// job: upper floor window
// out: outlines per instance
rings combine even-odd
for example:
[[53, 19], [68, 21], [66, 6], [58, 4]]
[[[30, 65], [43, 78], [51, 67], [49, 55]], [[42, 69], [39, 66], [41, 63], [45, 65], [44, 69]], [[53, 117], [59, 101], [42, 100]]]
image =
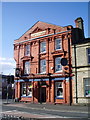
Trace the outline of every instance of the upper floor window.
[[29, 56], [30, 54], [30, 45], [26, 45], [25, 48], [25, 56]]
[[62, 67], [60, 61], [61, 63], [61, 58], [60, 57], [56, 57], [55, 60], [55, 72], [57, 72], [61, 71]]
[[29, 61], [25, 61], [24, 66], [24, 75], [26, 75], [30, 74], [30, 62]]
[[88, 48], [87, 51], [88, 63], [89, 65], [90, 63], [90, 48]]
[[40, 73], [46, 73], [46, 60], [44, 59], [40, 61]]
[[40, 45], [40, 52], [46, 52], [46, 42], [41, 42]]
[[55, 50], [60, 50], [62, 46], [61, 45], [61, 40], [62, 39], [59, 38], [55, 39]]

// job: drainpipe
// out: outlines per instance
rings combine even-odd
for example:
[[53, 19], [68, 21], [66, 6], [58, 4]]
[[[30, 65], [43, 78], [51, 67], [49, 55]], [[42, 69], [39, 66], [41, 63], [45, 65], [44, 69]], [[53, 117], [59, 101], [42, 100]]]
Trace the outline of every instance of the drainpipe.
[[[19, 63], [20, 51], [20, 43], [18, 46], [18, 62], [17, 66], [19, 69]], [[15, 101], [18, 102], [19, 98], [18, 97], [18, 78], [17, 81], [17, 97]]]
[[71, 107], [72, 101], [72, 87], [71, 74], [71, 55], [70, 44], [70, 40], [69, 33], [67, 37], [68, 37], [68, 54], [69, 66], [69, 104]]
[[19, 69], [19, 63], [20, 51], [20, 43], [18, 46], [18, 64], [17, 65]]
[[77, 91], [78, 93], [77, 88], [77, 65], [76, 52], [76, 45], [74, 45], [74, 52], [75, 64], [75, 76], [76, 86], [75, 84], [76, 88], [76, 103], [78, 103], [78, 98], [77, 93], [78, 95]]
[[33, 80], [33, 104], [34, 102], [34, 78]]
[[40, 66], [39, 68], [40, 64], [40, 39], [38, 42], [38, 47], [39, 45], [38, 50], [38, 73], [40, 73]]

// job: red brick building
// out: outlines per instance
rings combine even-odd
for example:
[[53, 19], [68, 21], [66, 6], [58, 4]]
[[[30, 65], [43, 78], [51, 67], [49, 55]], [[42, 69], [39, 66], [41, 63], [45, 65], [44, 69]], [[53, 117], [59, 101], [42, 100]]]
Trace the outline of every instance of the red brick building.
[[[16, 62], [16, 67], [19, 72], [20, 72], [18, 77], [15, 77], [16, 86], [15, 91], [15, 98], [19, 100], [20, 101], [27, 101], [36, 103], [40, 102], [53, 103], [68, 103], [72, 102], [72, 81], [70, 76], [72, 76], [71, 71], [72, 73], [71, 66], [71, 44], [72, 38], [71, 40], [72, 28], [73, 28], [70, 24], [70, 26], [61, 27], [59, 26], [39, 21], [35, 24], [18, 39], [14, 41], [14, 58]], [[67, 58], [68, 62], [66, 66], [61, 65], [61, 59], [63, 58]]]

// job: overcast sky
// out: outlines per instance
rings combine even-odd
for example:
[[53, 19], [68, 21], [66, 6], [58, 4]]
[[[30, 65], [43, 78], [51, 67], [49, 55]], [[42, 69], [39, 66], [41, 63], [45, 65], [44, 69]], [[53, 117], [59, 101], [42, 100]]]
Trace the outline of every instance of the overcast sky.
[[14, 57], [13, 53], [13, 44], [15, 39], [17, 39], [31, 27], [38, 21], [48, 22], [49, 23], [58, 25], [63, 26], [71, 25], [75, 28], [75, 24], [74, 20], [78, 17], [82, 17], [84, 21], [84, 25], [85, 37], [88, 37], [88, 2], [3, 2], [2, 5], [2, 55], [0, 59], [0, 65], [2, 65], [2, 70], [0, 70], [0, 73], [3, 72], [3, 74], [14, 74], [15, 62], [13, 58]]

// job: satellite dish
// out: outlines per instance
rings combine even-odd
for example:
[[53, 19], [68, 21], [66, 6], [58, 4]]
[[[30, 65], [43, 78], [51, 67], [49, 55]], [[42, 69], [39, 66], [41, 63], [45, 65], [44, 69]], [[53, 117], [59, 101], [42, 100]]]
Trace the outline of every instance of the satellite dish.
[[67, 58], [62, 58], [61, 60], [61, 64], [62, 66], [66, 66], [68, 63], [68, 62]]

